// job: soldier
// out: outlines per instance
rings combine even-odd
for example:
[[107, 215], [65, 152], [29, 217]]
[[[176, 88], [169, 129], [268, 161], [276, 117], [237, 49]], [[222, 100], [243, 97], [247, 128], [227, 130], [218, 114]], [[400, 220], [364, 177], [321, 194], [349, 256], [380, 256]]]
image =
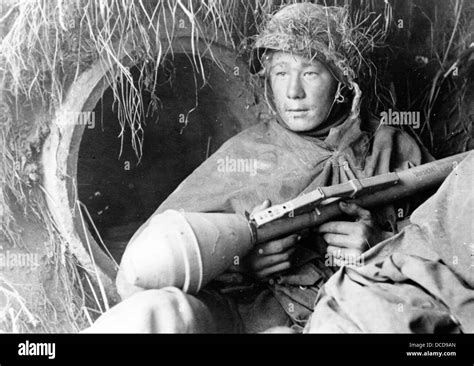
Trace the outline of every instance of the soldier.
[[[169, 209], [199, 212], [228, 212], [242, 214], [284, 202], [318, 187], [341, 183], [355, 176], [362, 178], [405, 168], [423, 163], [424, 155], [413, 139], [400, 130], [386, 126], [372, 127], [370, 121], [361, 121], [360, 112], [361, 93], [356, 78], [361, 56], [354, 48], [357, 29], [351, 29], [346, 8], [326, 7], [309, 3], [301, 3], [283, 7], [272, 17], [256, 40], [250, 69], [263, 79], [267, 101], [272, 111], [272, 116], [230, 139], [183, 182], [157, 210], [157, 214]], [[123, 274], [128, 269], [121, 266], [116, 284], [123, 301], [101, 317], [88, 332], [261, 332], [276, 326], [292, 327], [293, 331], [300, 333], [311, 315], [319, 289], [334, 272], [334, 263], [344, 263], [344, 259], [356, 257], [395, 233], [390, 207], [372, 213], [360, 207], [342, 203], [341, 208], [347, 215], [347, 221], [330, 222], [320, 226], [316, 235], [295, 235], [261, 244], [226, 273], [195, 296], [187, 294], [176, 288], [144, 291], [125, 282]], [[219, 162], [233, 160], [255, 161], [253, 172], [242, 170], [226, 171]]]

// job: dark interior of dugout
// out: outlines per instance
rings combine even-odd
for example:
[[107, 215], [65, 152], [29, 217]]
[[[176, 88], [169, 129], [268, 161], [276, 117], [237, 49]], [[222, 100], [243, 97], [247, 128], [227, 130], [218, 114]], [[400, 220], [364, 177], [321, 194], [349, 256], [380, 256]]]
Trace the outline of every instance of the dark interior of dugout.
[[[174, 54], [174, 56], [165, 58], [159, 67], [158, 78], [153, 91], [143, 91], [142, 95], [146, 116], [142, 123], [144, 138], [140, 162], [132, 146], [130, 128], [125, 128], [122, 144], [120, 126], [112, 90], [108, 88], [94, 108], [95, 118], [85, 127], [78, 154], [77, 177], [79, 199], [86, 207], [103, 241], [116, 261], [120, 260], [127, 242], [142, 223], [146, 221], [180, 182], [196, 168], [226, 140], [242, 129], [241, 115], [236, 116], [235, 103], [239, 88], [234, 85], [240, 81], [223, 72], [212, 60], [202, 59], [206, 83], [203, 82], [202, 72], [198, 73], [188, 54]], [[135, 67], [130, 69], [135, 81], [139, 76], [139, 69]], [[99, 244], [100, 242], [91, 224], [89, 229]], [[157, 107], [155, 111], [152, 107], [153, 102]]]

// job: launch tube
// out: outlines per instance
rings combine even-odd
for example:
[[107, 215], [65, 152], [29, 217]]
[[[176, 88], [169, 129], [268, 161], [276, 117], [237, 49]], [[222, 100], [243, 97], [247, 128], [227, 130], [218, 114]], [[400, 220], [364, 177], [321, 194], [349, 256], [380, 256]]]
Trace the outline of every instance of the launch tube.
[[[331, 220], [342, 214], [339, 205], [340, 198], [330, 198], [320, 201], [308, 212], [282, 217], [259, 226], [256, 222], [238, 214], [185, 212], [169, 210], [151, 217], [133, 236], [122, 258], [119, 276], [133, 286], [145, 289], [157, 289], [169, 286], [175, 286], [189, 293], [196, 293], [204, 286], [248, 254], [255, 244], [287, 236], [305, 229], [314, 227]], [[348, 183], [355, 187], [354, 197], [348, 200], [365, 208], [383, 205], [408, 197], [422, 191], [439, 186], [448, 175], [468, 153], [463, 153], [395, 173], [389, 173], [328, 187], [321, 187], [320, 192], [324, 197], [324, 192], [347, 192]], [[358, 187], [362, 190], [357, 194]]]

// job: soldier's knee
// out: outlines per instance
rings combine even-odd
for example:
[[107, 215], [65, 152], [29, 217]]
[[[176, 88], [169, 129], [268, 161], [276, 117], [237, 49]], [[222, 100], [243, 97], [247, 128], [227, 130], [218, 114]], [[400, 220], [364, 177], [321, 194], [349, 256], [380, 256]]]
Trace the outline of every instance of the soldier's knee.
[[183, 307], [183, 303], [187, 302], [186, 295], [182, 291], [176, 288], [166, 288], [164, 289], [159, 289], [147, 290], [140, 292], [136, 293], [130, 298], [137, 306], [141, 311], [150, 311], [160, 309], [160, 311], [173, 311], [180, 306]]
[[134, 294], [129, 300], [133, 300], [133, 306], [150, 325], [152, 332], [177, 333], [184, 333], [190, 331], [194, 320], [194, 314], [193, 309], [190, 303], [190, 297], [177, 288], [168, 287], [163, 289], [155, 290], [148, 290]]

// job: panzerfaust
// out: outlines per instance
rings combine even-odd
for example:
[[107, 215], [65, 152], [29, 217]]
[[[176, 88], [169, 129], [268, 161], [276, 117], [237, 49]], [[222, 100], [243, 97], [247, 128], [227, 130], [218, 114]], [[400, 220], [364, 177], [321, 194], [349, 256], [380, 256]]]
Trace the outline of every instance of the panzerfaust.
[[255, 244], [290, 235], [309, 228], [313, 228], [342, 214], [337, 201], [344, 199], [366, 208], [384, 205], [408, 197], [422, 191], [439, 186], [448, 175], [469, 153], [463, 153], [398, 172], [389, 173], [367, 178], [358, 179], [353, 175], [351, 180], [341, 184], [319, 188], [282, 204], [273, 206], [248, 217], [239, 214], [184, 212], [169, 210], [151, 217], [133, 236], [123, 256], [119, 274], [120, 278], [128, 284], [145, 289], [157, 289], [169, 286], [175, 286], [189, 293], [195, 293], [212, 280], [229, 268], [236, 259], [245, 257]]

